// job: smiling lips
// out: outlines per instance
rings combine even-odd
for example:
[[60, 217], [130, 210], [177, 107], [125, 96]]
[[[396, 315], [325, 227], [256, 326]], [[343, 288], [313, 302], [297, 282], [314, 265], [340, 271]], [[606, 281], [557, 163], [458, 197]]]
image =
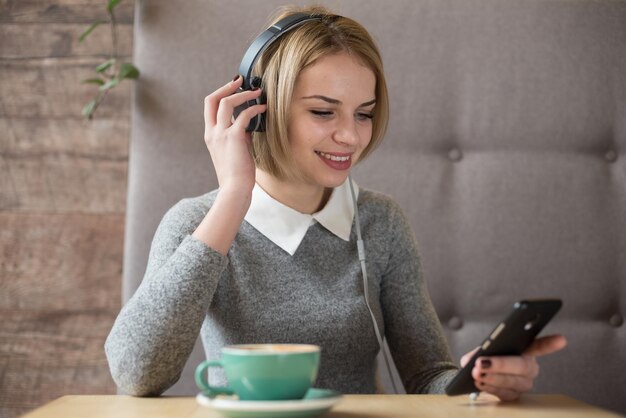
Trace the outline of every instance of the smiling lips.
[[320, 151], [316, 151], [316, 154], [320, 157], [322, 161], [332, 168], [338, 170], [348, 170], [351, 166], [351, 159], [352, 155], [351, 153], [333, 154], [325, 153]]

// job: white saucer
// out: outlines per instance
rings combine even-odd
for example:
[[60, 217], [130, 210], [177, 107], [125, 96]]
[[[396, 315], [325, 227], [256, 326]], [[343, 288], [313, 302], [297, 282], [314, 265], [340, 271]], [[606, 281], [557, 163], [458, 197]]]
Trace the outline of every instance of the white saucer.
[[219, 412], [224, 416], [230, 418], [282, 418], [286, 417], [301, 418], [315, 417], [324, 413], [331, 409], [335, 404], [341, 400], [341, 394], [330, 390], [311, 388], [303, 399], [299, 400], [277, 401], [241, 401], [232, 397], [218, 397], [211, 399], [202, 393], [199, 393], [196, 397], [197, 402], [203, 406], [209, 407]]

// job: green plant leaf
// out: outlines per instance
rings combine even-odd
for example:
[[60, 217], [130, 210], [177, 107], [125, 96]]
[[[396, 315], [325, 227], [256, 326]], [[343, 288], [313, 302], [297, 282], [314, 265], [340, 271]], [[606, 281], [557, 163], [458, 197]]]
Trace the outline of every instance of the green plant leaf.
[[109, 68], [115, 63], [116, 59], [114, 58], [112, 58], [101, 64], [97, 67], [96, 68], [96, 72], [101, 73], [105, 71]]
[[105, 91], [110, 89], [114, 87], [119, 84], [120, 79], [118, 78], [113, 78], [105, 83], [104, 85], [100, 86], [99, 90], [101, 91]]
[[79, 42], [83, 42], [88, 35], [98, 26], [103, 23], [106, 23], [106, 21], [99, 20], [95, 22], [84, 32], [83, 32], [79, 38]]
[[125, 63], [121, 65], [121, 66], [118, 78], [123, 79], [127, 78], [130, 79], [136, 79], [138, 78], [140, 74], [138, 69], [133, 65], [129, 63]]
[[92, 79], [88, 79], [82, 80], [82, 83], [91, 84], [96, 84], [101, 85], [105, 84], [105, 80], [104, 80], [100, 78], [90, 78]]
[[90, 119], [91, 119], [95, 108], [96, 102], [95, 98], [94, 100], [91, 100], [87, 105], [86, 104], [82, 110], [82, 115]]
[[122, 1], [120, 0], [109, 0], [107, 7], [107, 10], [110, 14], [116, 6]]

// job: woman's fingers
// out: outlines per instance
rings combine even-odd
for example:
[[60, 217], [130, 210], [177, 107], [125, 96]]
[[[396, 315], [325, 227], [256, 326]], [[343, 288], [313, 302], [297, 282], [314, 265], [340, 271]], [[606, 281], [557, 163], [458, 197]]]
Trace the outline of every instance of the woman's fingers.
[[479, 348], [480, 347], [478, 347], [473, 350], [467, 353], [461, 357], [460, 362], [461, 367], [465, 367], [465, 366], [469, 361], [474, 354]]
[[[488, 392], [497, 396], [504, 400], [514, 399], [520, 395], [533, 389], [534, 379], [529, 377], [524, 376], [501, 374], [483, 373], [475, 378], [475, 385], [482, 391]], [[517, 396], [512, 398], [511, 393], [517, 393]], [[505, 394], [505, 398], [501, 397], [500, 394]]]
[[504, 357], [498, 358], [499, 362], [493, 362], [487, 368], [484, 361], [478, 361], [476, 366], [472, 371], [472, 376], [476, 382], [486, 382], [492, 385], [522, 391], [526, 391], [531, 389], [534, 380], [539, 373], [539, 367], [534, 357], [530, 356], [525, 358], [519, 357]]
[[205, 124], [204, 138], [207, 145], [214, 139], [220, 137], [222, 132], [232, 126], [241, 131], [241, 135], [245, 135], [245, 129], [248, 125], [251, 118], [260, 113], [265, 111], [265, 105], [254, 105], [242, 111], [237, 119], [238, 123], [235, 125], [233, 122], [233, 114], [235, 107], [243, 104], [247, 102], [257, 100], [262, 93], [260, 89], [243, 91], [237, 93], [237, 89], [241, 86], [243, 78], [241, 76], [221, 87], [205, 98], [204, 114]]
[[204, 140], [212, 159], [220, 188], [236, 190], [241, 193], [250, 193], [255, 183], [255, 165], [250, 150], [250, 143], [251, 135], [244, 130], [248, 125], [251, 118], [265, 110], [267, 105], [254, 105], [244, 109], [238, 116], [236, 121], [232, 121], [234, 108], [248, 101], [253, 101], [261, 95], [261, 89], [238, 92], [243, 80], [240, 76], [218, 89], [205, 98], [204, 107], [204, 115], [205, 123]]
[[523, 355], [521, 356], [504, 356], [482, 357], [478, 359], [472, 373], [476, 377], [482, 373], [497, 374], [516, 375], [528, 377], [533, 379], [539, 374], [539, 367], [535, 357], [527, 355]]
[[562, 349], [566, 347], [567, 341], [564, 336], [560, 335], [553, 335], [549, 336], [541, 337], [535, 339], [529, 348], [525, 350], [524, 354], [535, 356], [541, 356], [553, 353]]
[[243, 104], [246, 102], [257, 99], [261, 94], [261, 89], [249, 90], [234, 94], [221, 99], [217, 111], [216, 126], [226, 129], [233, 124], [232, 118], [235, 107]]
[[249, 126], [250, 121], [253, 117], [266, 111], [267, 105], [263, 104], [261, 105], [255, 105], [248, 108], [241, 112], [236, 119], [232, 125], [235, 126], [239, 129], [245, 130]]
[[231, 95], [236, 92], [241, 85], [243, 80], [241, 76], [238, 76], [237, 78], [216, 90], [205, 98], [204, 103], [204, 113], [205, 125], [214, 126], [217, 124], [217, 112], [219, 104], [222, 99]]
[[481, 391], [489, 393], [496, 396], [503, 401], [514, 401], [520, 397], [521, 393], [514, 390], [509, 389], [491, 385], [485, 382], [481, 382], [478, 386]]
[[[477, 387], [482, 391], [490, 393], [505, 401], [517, 399], [523, 393], [531, 390], [535, 379], [539, 373], [539, 366], [535, 357], [553, 353], [562, 349], [567, 345], [567, 341], [561, 334], [537, 338], [521, 356], [487, 356], [478, 358], [472, 370], [472, 376]], [[465, 366], [477, 350], [476, 349], [461, 357], [461, 365]]]

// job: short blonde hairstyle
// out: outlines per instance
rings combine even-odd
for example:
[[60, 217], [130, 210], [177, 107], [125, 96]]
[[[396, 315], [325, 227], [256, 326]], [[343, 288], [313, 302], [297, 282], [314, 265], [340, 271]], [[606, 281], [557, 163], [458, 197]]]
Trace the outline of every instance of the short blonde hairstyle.
[[290, 6], [280, 9], [272, 23], [295, 13], [303, 13], [319, 15], [321, 19], [310, 20], [288, 32], [267, 48], [255, 65], [253, 75], [261, 77], [263, 81], [262, 88], [267, 99], [266, 124], [266, 131], [252, 133], [252, 151], [257, 167], [280, 179], [301, 179], [301, 173], [294, 163], [288, 136], [288, 124], [293, 91], [298, 76], [302, 70], [324, 56], [346, 52], [358, 59], [375, 74], [376, 82], [375, 93], [376, 104], [372, 121], [372, 139], [361, 155], [359, 162], [369, 155], [381, 141], [387, 128], [389, 113], [389, 102], [381, 55], [373, 39], [364, 27], [354, 20], [333, 14], [323, 7], [315, 6], [302, 8]]

